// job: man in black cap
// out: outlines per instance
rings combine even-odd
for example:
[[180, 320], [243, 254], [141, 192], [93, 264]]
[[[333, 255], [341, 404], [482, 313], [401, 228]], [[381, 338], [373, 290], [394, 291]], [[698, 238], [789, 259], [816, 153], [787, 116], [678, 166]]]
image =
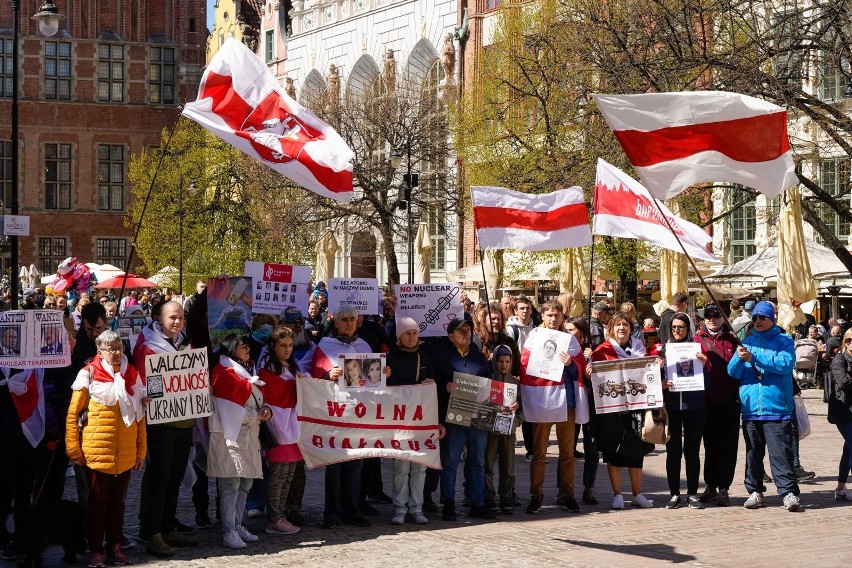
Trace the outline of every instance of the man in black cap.
[[446, 434], [441, 443], [442, 457], [441, 490], [444, 503], [442, 516], [444, 520], [457, 521], [455, 509], [455, 491], [457, 471], [463, 448], [467, 447], [466, 475], [470, 471], [465, 483], [470, 491], [472, 504], [470, 515], [477, 518], [494, 519], [496, 514], [484, 504], [485, 476], [485, 457], [488, 435], [486, 431], [447, 422], [447, 412], [450, 393], [455, 390], [454, 373], [458, 372], [490, 378], [490, 371], [488, 362], [482, 352], [472, 345], [472, 325], [468, 320], [455, 318], [447, 326], [447, 339], [433, 344], [431, 352], [435, 367], [440, 422], [446, 426]]
[[592, 307], [591, 314], [591, 318], [589, 322], [591, 346], [593, 350], [605, 341], [605, 337], [604, 331], [608, 323], [611, 316], [611, 308], [606, 302], [597, 302]]
[[668, 342], [670, 338], [670, 326], [673, 316], [677, 313], [686, 313], [688, 308], [688, 296], [682, 292], [677, 292], [671, 297], [670, 307], [663, 311], [660, 316], [659, 337], [659, 343], [663, 344]]

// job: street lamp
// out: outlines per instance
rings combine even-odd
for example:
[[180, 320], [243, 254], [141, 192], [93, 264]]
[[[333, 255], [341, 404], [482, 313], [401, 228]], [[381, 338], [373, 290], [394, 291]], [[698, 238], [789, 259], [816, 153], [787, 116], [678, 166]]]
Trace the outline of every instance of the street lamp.
[[[10, 205], [11, 215], [19, 215], [19, 181], [18, 177], [19, 157], [19, 111], [18, 107], [19, 89], [19, 45], [20, 5], [17, 0], [11, 0], [13, 15], [12, 93], [11, 156], [11, 201]], [[32, 18], [38, 21], [41, 33], [47, 37], [51, 37], [58, 31], [59, 21], [62, 17], [53, 2], [48, 1], [43, 4], [40, 9]], [[18, 236], [14, 235], [10, 237], [11, 251], [11, 283], [10, 288], [12, 308], [16, 308], [18, 304], [18, 278], [17, 273], [19, 261], [18, 244]]]
[[[406, 172], [403, 176], [403, 184], [399, 207], [401, 209], [407, 209], [407, 245], [408, 259], [407, 263], [408, 271], [408, 284], [413, 283], [414, 277], [414, 247], [412, 231], [412, 205], [411, 201], [413, 188], [418, 186], [419, 182], [419, 173], [412, 173], [411, 160], [411, 146], [408, 142], [405, 148], [407, 160]], [[394, 169], [398, 169], [402, 161], [402, 154], [401, 149], [397, 148], [391, 155], [391, 164]]]
[[[185, 213], [183, 200], [184, 192], [184, 184], [182, 179], [181, 181], [179, 191], [179, 207], [178, 211], [179, 219], [179, 293], [183, 295], [183, 230]], [[191, 182], [187, 189], [189, 192], [190, 196], [194, 195], [197, 188], [195, 183]]]

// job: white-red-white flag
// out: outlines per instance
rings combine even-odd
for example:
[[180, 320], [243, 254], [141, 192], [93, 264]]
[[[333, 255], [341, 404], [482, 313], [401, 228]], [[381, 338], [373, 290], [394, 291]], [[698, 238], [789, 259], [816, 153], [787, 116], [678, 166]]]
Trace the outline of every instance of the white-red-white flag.
[[[674, 216], [664, 204], [654, 199], [645, 187], [616, 167], [599, 158], [597, 167], [594, 204], [593, 233], [595, 234], [643, 240], [679, 253], [683, 252], [678, 242], [678, 238], [690, 256], [714, 263], [721, 262], [708, 251], [713, 238], [698, 226]], [[677, 239], [656, 206], [657, 202], [677, 235]]]
[[592, 239], [587, 209], [582, 189], [576, 186], [545, 194], [527, 194], [499, 187], [471, 186], [474, 219], [480, 249], [510, 249], [532, 251], [554, 250], [592, 245]]
[[770, 198], [799, 183], [788, 140], [786, 110], [766, 101], [737, 93], [705, 91], [631, 95], [593, 95], [599, 108], [643, 183], [654, 197], [665, 200], [675, 196], [693, 184], [709, 182], [733, 182], [756, 189]]
[[220, 48], [202, 76], [197, 100], [184, 106], [183, 114], [201, 125], [229, 144], [260, 161], [304, 188], [323, 196], [343, 202], [351, 201], [353, 194], [353, 152], [335, 130], [285, 94], [272, 74], [254, 53], [237, 40], [230, 37]]

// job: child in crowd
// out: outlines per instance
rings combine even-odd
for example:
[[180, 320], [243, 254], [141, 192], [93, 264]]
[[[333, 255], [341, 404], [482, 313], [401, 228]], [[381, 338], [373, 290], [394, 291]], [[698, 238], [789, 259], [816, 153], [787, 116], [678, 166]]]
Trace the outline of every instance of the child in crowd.
[[272, 410], [272, 417], [269, 423], [276, 435], [279, 446], [265, 450], [265, 458], [268, 466], [269, 474], [266, 480], [266, 503], [267, 525], [265, 530], [266, 534], [294, 534], [300, 531], [299, 527], [293, 525], [285, 517], [287, 512], [284, 508], [297, 467], [302, 458], [300, 451], [296, 443], [299, 436], [299, 428], [296, 412], [296, 377], [298, 373], [295, 359], [293, 355], [294, 345], [292, 330], [282, 326], [275, 329], [267, 341], [269, 356], [263, 368], [259, 369], [258, 375], [263, 383], [261, 389], [267, 404]]
[[[514, 459], [516, 436], [515, 431], [520, 423], [520, 419], [516, 414], [510, 427], [509, 435], [489, 431], [486, 450], [485, 475], [485, 497], [486, 505], [494, 505], [495, 497], [499, 497], [499, 504], [500, 512], [504, 514], [513, 514], [512, 503], [515, 492]], [[516, 397], [519, 393], [518, 388], [519, 379], [511, 373], [513, 362], [512, 349], [505, 345], [500, 345], [495, 348], [492, 358], [492, 380], [515, 385]], [[494, 465], [497, 460], [500, 474], [498, 490], [495, 496], [494, 481]], [[517, 400], [509, 406], [509, 410], [516, 410], [519, 404]]]

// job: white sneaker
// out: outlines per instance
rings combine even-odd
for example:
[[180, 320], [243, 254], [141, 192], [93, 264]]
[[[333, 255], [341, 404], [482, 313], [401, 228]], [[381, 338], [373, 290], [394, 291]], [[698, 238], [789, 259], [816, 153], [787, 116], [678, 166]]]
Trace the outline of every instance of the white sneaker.
[[429, 521], [427, 517], [421, 512], [417, 512], [415, 513], [414, 514], [414, 520], [415, 524], [422, 525], [428, 524]]
[[254, 508], [253, 509], [249, 509], [246, 514], [247, 514], [248, 518], [260, 518], [264, 516], [264, 512], [258, 509]]
[[783, 504], [786, 510], [793, 512], [800, 511], [802, 508], [798, 497], [792, 493], [788, 493], [783, 500]]
[[631, 505], [635, 507], [646, 508], [653, 508], [653, 501], [647, 499], [644, 495], [640, 493], [640, 494], [634, 496]]
[[621, 494], [617, 494], [613, 499], [611, 507], [613, 509], [624, 509], [624, 502], [623, 495]]
[[251, 533], [242, 525], [238, 525], [236, 528], [236, 531], [240, 538], [245, 542], [255, 542], [259, 540], [258, 536]]
[[264, 531], [268, 534], [283, 534], [288, 535], [300, 532], [300, 528], [293, 525], [284, 518], [283, 517], [278, 519], [275, 523], [268, 523]]
[[228, 548], [235, 549], [242, 549], [247, 547], [246, 543], [242, 540], [240, 536], [235, 529], [224, 533], [223, 540], [223, 545]]
[[844, 489], [835, 491], [834, 495], [836, 500], [841, 501], [852, 501], [852, 492], [845, 488]]
[[396, 513], [395, 513], [391, 520], [391, 524], [396, 525], [403, 525], [405, 520], [405, 513], [403, 512], [398, 512]]
[[745, 509], [755, 509], [759, 508], [764, 507], [764, 498], [762, 493], [758, 492], [753, 492], [749, 497], [744, 504]]

